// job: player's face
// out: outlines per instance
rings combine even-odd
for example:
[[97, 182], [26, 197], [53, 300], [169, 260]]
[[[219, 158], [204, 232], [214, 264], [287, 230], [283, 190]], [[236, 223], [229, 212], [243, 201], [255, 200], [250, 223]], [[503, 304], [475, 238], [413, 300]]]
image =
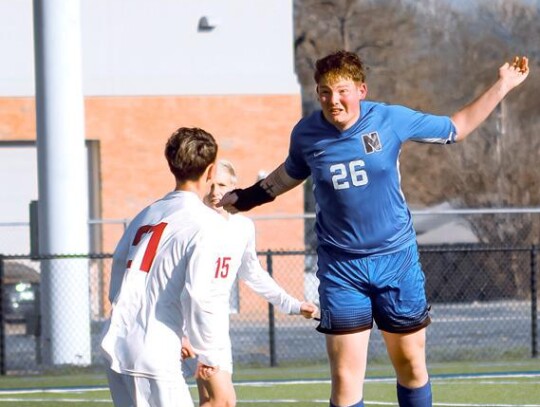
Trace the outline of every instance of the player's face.
[[360, 116], [360, 101], [366, 98], [367, 91], [367, 87], [365, 83], [359, 83], [355, 82], [351, 79], [339, 78], [333, 81], [328, 81], [328, 79], [323, 77], [318, 84], [317, 90], [320, 104], [324, 117], [332, 124], [340, 130], [345, 130], [351, 127], [357, 121]]
[[224, 209], [215, 205], [220, 201], [224, 195], [226, 193], [234, 189], [235, 185], [231, 176], [228, 171], [224, 169], [219, 165], [217, 165], [215, 171], [214, 175], [210, 183], [210, 189], [207, 195], [203, 199], [205, 204], [215, 210], [219, 212], [225, 211]]

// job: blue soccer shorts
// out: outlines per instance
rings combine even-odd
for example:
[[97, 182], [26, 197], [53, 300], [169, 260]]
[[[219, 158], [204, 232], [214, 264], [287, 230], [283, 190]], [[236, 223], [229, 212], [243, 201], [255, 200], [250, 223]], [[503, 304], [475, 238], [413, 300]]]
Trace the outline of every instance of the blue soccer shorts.
[[372, 328], [374, 319], [380, 330], [392, 333], [412, 333], [430, 324], [429, 309], [425, 292], [425, 277], [420, 264], [417, 245], [413, 244], [397, 252], [389, 254], [362, 256], [332, 251], [324, 247], [318, 247], [318, 271], [321, 318], [317, 331], [328, 334], [342, 334], [358, 332]]

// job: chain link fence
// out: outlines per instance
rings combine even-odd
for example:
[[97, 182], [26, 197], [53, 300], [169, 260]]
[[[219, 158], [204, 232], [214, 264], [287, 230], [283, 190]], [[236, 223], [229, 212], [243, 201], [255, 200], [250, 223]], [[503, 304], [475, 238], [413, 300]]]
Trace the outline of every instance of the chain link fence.
[[[463, 360], [480, 361], [538, 357], [538, 244], [540, 232], [539, 214], [455, 213], [425, 220], [419, 223], [420, 256], [427, 282], [426, 288], [431, 307], [432, 323], [428, 330], [428, 358], [430, 362]], [[104, 363], [99, 348], [102, 327], [110, 311], [107, 296], [112, 254], [33, 257], [27, 255], [0, 255], [0, 374], [27, 374], [62, 369], [76, 369], [87, 366], [101, 369]], [[253, 293], [240, 281], [234, 294], [231, 318], [231, 334], [235, 364], [277, 366], [326, 362], [324, 335], [315, 332], [317, 322], [297, 316], [282, 315]], [[316, 254], [306, 243], [306, 249], [259, 252], [261, 263], [290, 294], [317, 302]], [[378, 330], [373, 329], [368, 358], [372, 361], [387, 361], [385, 346]], [[45, 281], [69, 281], [61, 292], [56, 292], [47, 299], [43, 298], [50, 290]], [[422, 241], [433, 229], [439, 229], [438, 240]], [[463, 242], [455, 235], [464, 232], [473, 241]], [[46, 341], [43, 329], [44, 323], [50, 331]], [[55, 310], [56, 314], [47, 315], [46, 309]], [[76, 354], [75, 358], [66, 358], [64, 354]], [[257, 229], [265, 226], [257, 222]]]

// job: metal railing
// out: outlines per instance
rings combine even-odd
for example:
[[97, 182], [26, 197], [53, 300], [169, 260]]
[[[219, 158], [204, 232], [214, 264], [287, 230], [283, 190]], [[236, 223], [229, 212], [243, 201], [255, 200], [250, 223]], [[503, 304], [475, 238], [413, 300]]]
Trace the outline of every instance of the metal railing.
[[[493, 360], [538, 357], [538, 245], [507, 246], [478, 244], [460, 245], [420, 246], [420, 257], [426, 277], [426, 289], [432, 309], [432, 323], [428, 330], [428, 360], [433, 361], [468, 360]], [[2, 296], [0, 307], [0, 374], [20, 374], [43, 371], [57, 368], [70, 369], [78, 366], [48, 364], [42, 359], [41, 314], [39, 296], [41, 263], [52, 259], [73, 258], [88, 259], [89, 300], [91, 356], [90, 366], [101, 368], [104, 362], [98, 349], [102, 327], [110, 309], [107, 300], [108, 278], [112, 256], [108, 254], [95, 255], [30, 257], [26, 256], [0, 256], [0, 292]], [[323, 335], [315, 332], [316, 322], [297, 316], [287, 316], [280, 314], [240, 282], [237, 311], [231, 314], [231, 335], [235, 364], [276, 366], [286, 364], [304, 364], [327, 360]], [[317, 281], [315, 275], [316, 254], [312, 250], [284, 251], [269, 251], [259, 252], [261, 263], [279, 284], [296, 297], [317, 301]], [[378, 330], [374, 328], [370, 342], [369, 359], [374, 360], [386, 358], [385, 346]], [[57, 262], [51, 273], [66, 273], [61, 268], [71, 263]], [[77, 332], [70, 332], [60, 339], [69, 342], [76, 338]], [[65, 291], [54, 295], [69, 296]], [[18, 301], [18, 308], [13, 305]]]

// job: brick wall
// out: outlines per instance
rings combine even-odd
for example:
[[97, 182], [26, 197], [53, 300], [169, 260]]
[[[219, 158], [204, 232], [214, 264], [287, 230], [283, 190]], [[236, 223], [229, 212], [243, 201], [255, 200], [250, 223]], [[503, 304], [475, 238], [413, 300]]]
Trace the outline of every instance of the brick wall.
[[[167, 167], [163, 154], [164, 144], [171, 133], [180, 126], [199, 126], [212, 133], [220, 145], [220, 157], [228, 159], [234, 163], [239, 174], [239, 185], [244, 186], [251, 185], [255, 180], [259, 171], [269, 172], [282, 162], [287, 153], [290, 131], [301, 115], [300, 95], [228, 95], [229, 96], [90, 97], [85, 100], [86, 124], [86, 138], [100, 141], [102, 218], [109, 219], [131, 218], [141, 209], [173, 188], [174, 180]], [[36, 132], [34, 99], [24, 98], [0, 98], [0, 140], [34, 140]], [[257, 223], [258, 249], [279, 248], [303, 248], [303, 222], [286, 223], [266, 221]], [[274, 214], [298, 214], [303, 212], [303, 199], [302, 188], [297, 188], [269, 204], [251, 211], [249, 215]], [[112, 251], [121, 233], [122, 228], [106, 228], [103, 245], [104, 251]]]

